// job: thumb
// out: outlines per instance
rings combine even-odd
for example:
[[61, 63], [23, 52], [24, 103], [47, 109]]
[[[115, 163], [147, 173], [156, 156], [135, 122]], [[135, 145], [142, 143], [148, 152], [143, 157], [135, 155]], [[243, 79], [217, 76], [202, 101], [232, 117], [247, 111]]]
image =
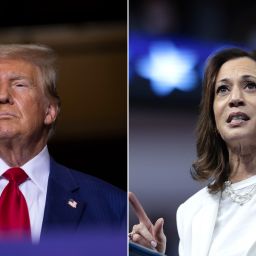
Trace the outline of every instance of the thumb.
[[163, 218], [159, 218], [155, 223], [154, 228], [154, 236], [157, 237], [161, 236], [162, 233], [163, 235], [163, 230], [164, 220]]
[[166, 237], [164, 233], [163, 227], [164, 223], [164, 219], [163, 218], [159, 218], [155, 223], [154, 228], [154, 236], [156, 240], [158, 245], [157, 248], [160, 252], [164, 253], [166, 248]]

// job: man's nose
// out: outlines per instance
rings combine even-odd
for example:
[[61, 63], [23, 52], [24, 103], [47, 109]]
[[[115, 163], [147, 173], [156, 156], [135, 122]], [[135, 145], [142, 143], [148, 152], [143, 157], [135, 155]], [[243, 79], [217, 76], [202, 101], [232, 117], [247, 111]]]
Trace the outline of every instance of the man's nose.
[[9, 90], [9, 87], [8, 86], [4, 84], [0, 84], [0, 103], [10, 103], [12, 102], [11, 97]]
[[240, 89], [242, 88], [236, 88], [234, 87], [231, 92], [230, 97], [229, 106], [232, 107], [237, 107], [245, 105], [245, 103], [242, 90]]

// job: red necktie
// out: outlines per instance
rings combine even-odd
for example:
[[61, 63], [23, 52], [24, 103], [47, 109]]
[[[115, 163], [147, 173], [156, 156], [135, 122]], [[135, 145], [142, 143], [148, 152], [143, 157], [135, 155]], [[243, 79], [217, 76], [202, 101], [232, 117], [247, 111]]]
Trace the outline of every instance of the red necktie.
[[25, 181], [28, 177], [26, 173], [22, 169], [18, 167], [14, 167], [7, 170], [2, 176], [8, 180], [9, 182], [3, 191], [0, 197], [0, 234], [1, 238], [13, 238], [17, 239], [24, 238], [30, 238], [30, 223], [28, 209], [25, 198], [19, 188], [19, 185]]

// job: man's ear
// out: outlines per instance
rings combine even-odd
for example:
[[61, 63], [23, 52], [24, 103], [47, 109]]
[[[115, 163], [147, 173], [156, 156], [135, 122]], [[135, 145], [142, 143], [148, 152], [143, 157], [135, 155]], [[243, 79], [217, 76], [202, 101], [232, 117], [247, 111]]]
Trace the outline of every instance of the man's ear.
[[47, 106], [44, 122], [45, 125], [50, 125], [56, 120], [58, 113], [58, 109], [57, 104], [51, 103], [53, 102], [49, 102], [48, 106]]

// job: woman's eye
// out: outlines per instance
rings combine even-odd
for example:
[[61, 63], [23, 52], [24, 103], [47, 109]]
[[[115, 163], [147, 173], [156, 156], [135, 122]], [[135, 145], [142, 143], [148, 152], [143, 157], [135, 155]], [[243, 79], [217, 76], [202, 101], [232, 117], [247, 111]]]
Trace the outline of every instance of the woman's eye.
[[251, 89], [249, 90], [256, 89], [256, 83], [252, 82], [248, 82], [245, 87], [246, 88]]
[[224, 94], [228, 91], [228, 87], [226, 85], [222, 85], [218, 87], [216, 91], [216, 94]]

